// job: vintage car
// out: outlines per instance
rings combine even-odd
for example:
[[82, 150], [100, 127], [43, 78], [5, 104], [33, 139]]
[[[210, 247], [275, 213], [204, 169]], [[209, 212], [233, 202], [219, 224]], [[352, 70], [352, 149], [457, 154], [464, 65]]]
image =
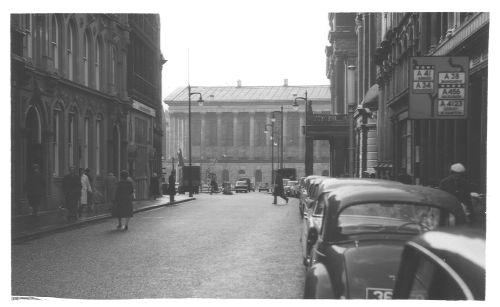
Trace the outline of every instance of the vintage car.
[[236, 193], [243, 192], [248, 193], [250, 189], [248, 182], [244, 180], [240, 180], [242, 181], [236, 181], [234, 188], [234, 190]]
[[270, 187], [268, 183], [261, 183], [258, 188], [258, 190], [259, 192], [264, 191], [268, 192], [270, 191]]
[[400, 184], [368, 184], [363, 186], [347, 185], [321, 195], [317, 202], [324, 202], [324, 213], [321, 227], [311, 252], [311, 261], [306, 273], [304, 298], [343, 299], [392, 299], [392, 293], [404, 243], [420, 233], [442, 227], [451, 227], [465, 223], [465, 213], [459, 201], [449, 193], [428, 187]]
[[439, 231], [430, 231], [412, 239], [405, 244], [400, 265], [395, 284], [393, 299], [452, 300], [485, 300], [485, 228], [457, 227]]
[[285, 186], [284, 184], [284, 192], [285, 196], [294, 197], [297, 195], [295, 193], [296, 189], [295, 187], [298, 185], [298, 181], [295, 181], [289, 180]]
[[302, 217], [303, 217], [305, 212], [306, 208], [312, 208], [311, 202], [316, 199], [317, 191], [319, 184], [322, 180], [326, 178], [330, 178], [330, 177], [315, 175], [310, 175], [304, 180], [304, 184], [305, 192], [301, 193], [299, 200], [299, 210]]
[[300, 241], [302, 246], [303, 258], [304, 265], [308, 266], [310, 261], [310, 252], [313, 244], [316, 240], [320, 229], [323, 216], [325, 202], [318, 202], [319, 195], [332, 191], [343, 186], [356, 186], [372, 184], [385, 185], [400, 185], [401, 183], [394, 181], [378, 179], [358, 178], [325, 178], [318, 183], [318, 187], [315, 195], [310, 203], [311, 208], [305, 208], [304, 215], [302, 233]]

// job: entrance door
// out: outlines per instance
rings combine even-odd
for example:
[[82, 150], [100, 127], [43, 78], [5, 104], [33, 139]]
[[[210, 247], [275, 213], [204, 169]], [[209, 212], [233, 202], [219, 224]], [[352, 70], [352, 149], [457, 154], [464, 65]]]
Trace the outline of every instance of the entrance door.
[[40, 170], [43, 172], [44, 168], [43, 161], [43, 156], [41, 140], [41, 124], [39, 114], [35, 107], [31, 107], [28, 112], [25, 125], [26, 129], [26, 151], [27, 149], [26, 158], [26, 176], [31, 172], [33, 164], [37, 164], [40, 166]]

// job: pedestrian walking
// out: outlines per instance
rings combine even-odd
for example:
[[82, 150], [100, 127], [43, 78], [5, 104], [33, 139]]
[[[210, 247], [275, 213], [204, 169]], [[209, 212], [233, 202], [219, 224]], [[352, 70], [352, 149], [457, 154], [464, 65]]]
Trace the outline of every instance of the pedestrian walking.
[[116, 186], [118, 181], [117, 179], [111, 171], [104, 180], [104, 188], [105, 198], [105, 202], [112, 202], [114, 199], [116, 188]]
[[[128, 179], [129, 175], [127, 171], [124, 170], [120, 172], [120, 180], [117, 185], [114, 201], [115, 205], [113, 213], [118, 220], [118, 224], [117, 229], [128, 230], [129, 219], [133, 216], [133, 202], [132, 204], [134, 190], [133, 185]], [[122, 219], [125, 219], [124, 227], [122, 224]]]
[[153, 199], [156, 200], [156, 198], [160, 195], [159, 188], [159, 179], [156, 172], [154, 172], [150, 180], [150, 192]]
[[77, 220], [77, 213], [78, 201], [81, 195], [82, 188], [80, 175], [79, 177], [75, 171], [75, 167], [71, 166], [69, 168], [69, 172], [63, 179], [62, 186], [62, 190], [64, 195], [65, 203], [65, 207], [68, 211], [67, 217], [69, 221]]
[[467, 210], [469, 215], [473, 213], [470, 192], [471, 194], [471, 189], [470, 184], [466, 178], [466, 170], [464, 166], [460, 163], [456, 163], [450, 166], [450, 174], [439, 182], [439, 189], [446, 191], [455, 196], [465, 206]]
[[91, 188], [90, 187], [90, 191], [87, 191], [87, 204], [90, 212], [93, 212], [94, 210], [94, 206], [96, 199], [96, 197], [94, 197], [97, 191], [96, 191], [94, 183], [93, 178], [91, 175], [90, 169], [88, 168], [86, 168], [84, 172], [88, 179], [89, 184]]
[[79, 216], [81, 216], [81, 214], [84, 208], [88, 211], [90, 211], [88, 193], [90, 192], [91, 194], [92, 190], [89, 179], [84, 169], [80, 176], [81, 182], [81, 187], [80, 206], [78, 212]]
[[273, 193], [274, 197], [274, 199], [273, 204], [277, 204], [277, 197], [279, 196], [282, 198], [288, 203], [288, 197], [285, 196], [284, 193], [283, 179], [281, 173], [279, 172], [277, 172], [275, 180], [275, 184]]
[[172, 170], [170, 175], [168, 179], [168, 193], [170, 197], [170, 203], [173, 203], [176, 192], [175, 181], [175, 171]]
[[29, 205], [32, 210], [32, 216], [38, 216], [39, 207], [44, 191], [45, 183], [38, 164], [33, 164], [32, 168], [32, 172], [28, 176], [25, 185]]

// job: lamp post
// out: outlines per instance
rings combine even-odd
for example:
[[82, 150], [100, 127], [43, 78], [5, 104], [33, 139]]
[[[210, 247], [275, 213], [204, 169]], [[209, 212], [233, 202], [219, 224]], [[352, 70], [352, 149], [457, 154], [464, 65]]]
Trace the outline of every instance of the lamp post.
[[274, 184], [274, 122], [270, 123], [272, 124], [265, 124], [264, 134], [265, 133], [266, 135], [269, 131], [268, 132], [267, 127], [271, 127], [271, 134], [270, 138], [271, 142], [271, 186], [275, 185]]
[[198, 102], [201, 107], [203, 105], [203, 101], [201, 93], [197, 92], [191, 92], [191, 87], [188, 83], [188, 116], [189, 136], [188, 140], [189, 146], [189, 175], [188, 179], [189, 191], [189, 197], [193, 197], [192, 173], [192, 155], [191, 151], [192, 146], [191, 141], [191, 96], [194, 95], [199, 95], [199, 99]]
[[346, 79], [347, 86], [346, 97], [347, 106], [348, 110], [349, 126], [349, 148], [348, 152], [349, 170], [349, 174], [352, 178], [354, 175], [354, 156], [355, 152], [354, 143], [355, 143], [354, 138], [354, 111], [356, 106], [355, 87], [355, 82], [356, 66], [350, 64], [348, 67]]
[[313, 159], [312, 153], [313, 147], [312, 140], [308, 136], [307, 131], [309, 114], [310, 108], [312, 112], [312, 101], [308, 99], [308, 94], [306, 89], [304, 97], [296, 97], [292, 106], [295, 111], [298, 111], [299, 108], [298, 101], [301, 100], [305, 102], [305, 121], [304, 132], [306, 141], [305, 144], [305, 175], [308, 176], [313, 174], [313, 163], [312, 159]]
[[273, 111], [271, 121], [274, 123], [276, 120], [274, 113], [280, 113], [281, 117], [280, 134], [280, 146], [279, 151], [280, 149], [280, 154], [278, 163], [280, 168], [283, 168], [283, 144], [284, 146], [283, 137], [283, 105], [281, 105], [280, 111]]

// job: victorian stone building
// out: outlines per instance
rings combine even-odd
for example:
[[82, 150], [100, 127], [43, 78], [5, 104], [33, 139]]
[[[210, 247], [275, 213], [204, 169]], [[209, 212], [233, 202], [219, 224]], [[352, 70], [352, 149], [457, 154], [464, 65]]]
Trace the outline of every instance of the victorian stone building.
[[161, 68], [163, 61], [159, 47], [160, 23], [159, 16], [152, 14], [12, 14], [11, 19], [11, 123], [12, 163], [12, 214], [24, 214], [27, 210], [24, 183], [33, 164], [39, 164], [46, 183], [41, 210], [56, 209], [62, 202], [61, 186], [62, 178], [68, 171], [68, 167], [89, 168], [96, 188], [102, 192], [103, 179], [110, 171], [117, 175], [121, 169], [129, 169], [135, 180], [138, 199], [147, 197], [148, 178], [153, 171], [160, 172], [162, 132], [161, 125]]
[[[271, 183], [272, 156], [275, 170], [280, 166], [297, 169], [297, 176], [305, 176], [305, 151], [306, 137], [304, 133], [305, 119], [305, 103], [299, 104], [299, 110], [292, 108], [295, 98], [304, 96], [307, 91], [308, 100], [312, 101], [312, 110], [319, 115], [330, 112], [330, 93], [329, 86], [289, 86], [286, 79], [283, 86], [243, 86], [240, 81], [234, 86], [213, 87], [203, 86], [192, 86], [191, 91], [201, 93], [204, 101], [202, 106], [197, 105], [198, 96], [193, 96], [191, 118], [192, 116], [192, 164], [201, 166], [202, 180], [207, 180], [206, 173], [211, 172], [216, 174], [218, 182], [229, 181], [233, 182], [241, 175], [255, 177], [256, 183]], [[169, 128], [167, 160], [176, 159], [177, 166], [179, 148], [184, 156], [184, 164], [188, 163], [189, 150], [188, 135], [188, 88], [180, 88], [169, 95], [164, 101], [169, 107]], [[312, 149], [312, 160], [314, 172], [320, 174], [330, 174], [330, 158], [328, 141], [315, 141]], [[271, 125], [273, 116], [275, 120], [273, 133]], [[283, 117], [283, 129], [281, 130], [281, 114]], [[283, 143], [283, 161], [280, 153]], [[281, 131], [283, 131], [283, 141], [281, 143]], [[270, 140], [271, 133], [274, 141]], [[265, 133], [266, 128], [270, 133]]]
[[[352, 175], [357, 176], [370, 173], [382, 178], [395, 178], [402, 173], [408, 174], [414, 183], [435, 186], [448, 173], [450, 164], [461, 162], [466, 166], [469, 178], [477, 192], [486, 192], [486, 143], [489, 18], [489, 13], [442, 12], [430, 13], [330, 13], [329, 18], [330, 24], [348, 24], [343, 35], [337, 34], [338, 30], [332, 27], [331, 35], [336, 38], [328, 48], [337, 49], [338, 45], [351, 46], [347, 51], [357, 51], [355, 55], [327, 53], [332, 68], [339, 60], [347, 70], [350, 66], [356, 77], [349, 79], [347, 72], [335, 70], [332, 85], [332, 97], [337, 97], [347, 89], [354, 87], [352, 105], [353, 116], [352, 143], [354, 147], [350, 157], [353, 161]], [[410, 104], [410, 75], [416, 64], [411, 62], [411, 57], [442, 57], [451, 65], [456, 65], [450, 57], [465, 56], [469, 64], [460, 68], [468, 71], [466, 116], [462, 118], [414, 118], [409, 112]], [[349, 106], [349, 96], [345, 101]], [[352, 49], [352, 42], [357, 43]]]

